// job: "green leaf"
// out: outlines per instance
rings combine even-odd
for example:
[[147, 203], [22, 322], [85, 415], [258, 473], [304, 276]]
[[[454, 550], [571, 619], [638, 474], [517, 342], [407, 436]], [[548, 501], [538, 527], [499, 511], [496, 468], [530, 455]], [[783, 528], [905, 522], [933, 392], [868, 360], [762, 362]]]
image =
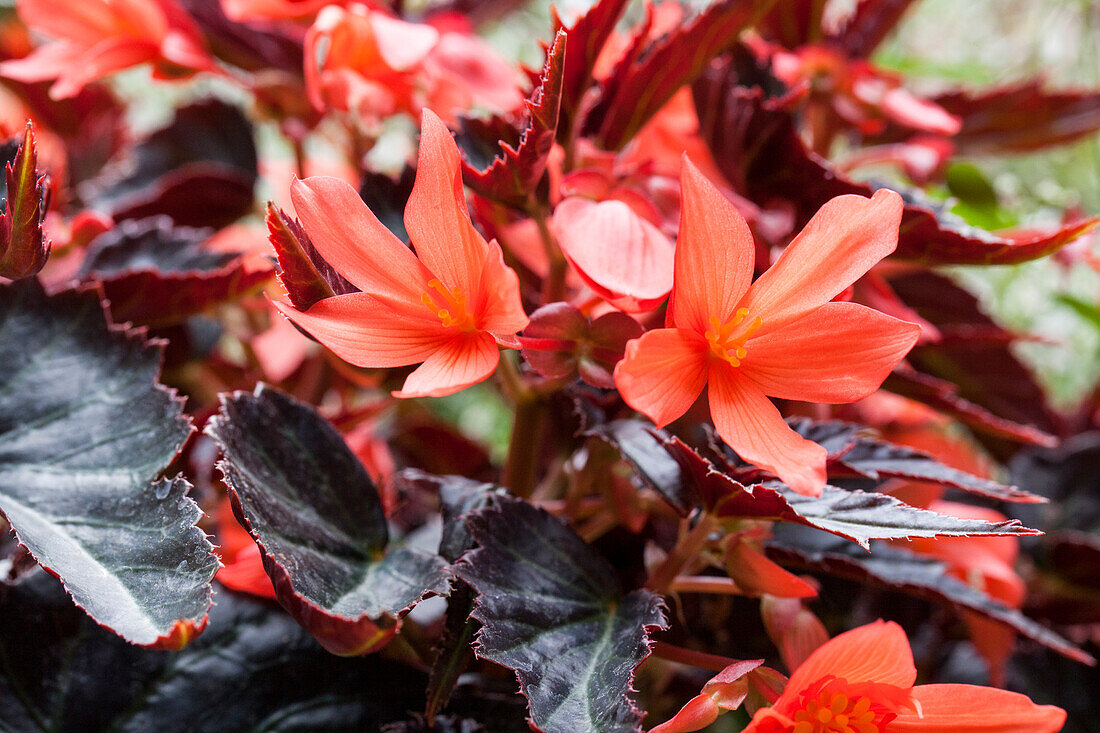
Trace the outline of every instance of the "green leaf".
[[0, 487], [0, 507], [19, 539], [39, 563], [61, 578], [75, 602], [97, 621], [132, 642], [146, 646], [180, 647], [203, 628], [211, 599], [211, 579], [218, 565], [203, 531], [194, 526], [203, 513], [186, 494], [190, 486], [181, 478], [156, 480], [191, 432], [190, 422], [181, 412], [180, 401], [156, 381], [162, 352], [134, 334], [109, 326], [96, 294], [67, 292], [47, 298], [38, 282], [30, 278], [0, 289]]
[[376, 487], [340, 434], [315, 409], [261, 383], [253, 393], [239, 392], [222, 396], [222, 408], [205, 430], [220, 446], [223, 457], [219, 464], [229, 488], [235, 514], [257, 542], [280, 603], [331, 652], [342, 655], [365, 654], [379, 649], [399, 630], [400, 618], [427, 594], [446, 594], [449, 582], [442, 557], [409, 547], [390, 547], [386, 519]]
[[495, 507], [471, 515], [466, 522], [480, 546], [454, 568], [479, 593], [472, 616], [483, 624], [475, 645], [478, 656], [515, 670], [534, 725], [547, 733], [638, 731], [641, 714], [630, 699], [634, 668], [649, 654], [648, 631], [666, 626], [660, 597], [647, 590], [636, 590], [624, 595], [611, 565], [555, 517], [520, 500], [502, 497], [495, 499]]

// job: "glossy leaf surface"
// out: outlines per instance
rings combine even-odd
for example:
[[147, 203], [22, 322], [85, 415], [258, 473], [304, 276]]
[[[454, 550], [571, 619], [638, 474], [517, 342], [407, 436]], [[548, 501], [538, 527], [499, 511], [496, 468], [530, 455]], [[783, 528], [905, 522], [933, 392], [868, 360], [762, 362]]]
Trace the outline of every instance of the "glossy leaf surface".
[[551, 515], [520, 500], [500, 498], [495, 508], [474, 514], [467, 521], [479, 545], [455, 570], [479, 592], [473, 615], [483, 624], [476, 643], [477, 656], [499, 663], [515, 671], [535, 725], [547, 733], [638, 731], [641, 714], [630, 699], [634, 669], [649, 653], [648, 632], [666, 625], [660, 598], [646, 589], [622, 594], [612, 567], [577, 535]]
[[226, 730], [283, 733], [358, 731], [378, 733], [386, 722], [400, 719], [416, 707], [424, 676], [402, 664], [374, 658], [339, 659], [327, 653], [289, 617], [273, 605], [219, 589], [206, 634], [181, 652], [170, 654], [134, 648], [93, 624], [68, 603], [54, 580], [40, 572], [17, 585], [0, 587], [0, 657], [7, 661], [0, 669], [0, 706], [5, 712], [0, 728], [28, 733], [36, 731], [83, 731], [89, 733], [144, 733], [153, 729], [167, 733], [219, 733]]
[[218, 565], [204, 532], [194, 526], [203, 513], [187, 495], [189, 484], [181, 478], [157, 479], [190, 434], [190, 424], [173, 394], [157, 382], [161, 352], [138, 336], [109, 326], [96, 294], [67, 292], [48, 298], [35, 280], [26, 280], [0, 289], [0, 451], [0, 508], [33, 558], [63, 580], [74, 601], [98, 622], [131, 642], [146, 646], [181, 647], [203, 628], [210, 603], [212, 578]]
[[335, 429], [311, 407], [262, 384], [252, 393], [239, 392], [223, 397], [222, 409], [205, 430], [220, 446], [223, 457], [219, 464], [231, 493], [234, 513], [257, 541], [280, 603], [331, 652], [345, 656], [376, 651], [396, 633], [401, 617], [426, 594], [446, 592], [448, 581], [442, 558], [412, 547], [389, 547], [389, 533], [379, 494], [364, 468]]

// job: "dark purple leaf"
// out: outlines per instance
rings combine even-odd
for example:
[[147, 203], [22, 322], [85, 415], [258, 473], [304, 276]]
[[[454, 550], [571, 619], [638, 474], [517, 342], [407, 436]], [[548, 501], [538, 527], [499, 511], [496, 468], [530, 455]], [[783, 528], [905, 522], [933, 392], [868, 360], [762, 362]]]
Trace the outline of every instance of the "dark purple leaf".
[[736, 43], [740, 34], [759, 13], [763, 4], [756, 0], [720, 0], [707, 7], [694, 18], [643, 49], [637, 57], [628, 56], [600, 87], [597, 98], [584, 123], [585, 134], [593, 136], [605, 149], [617, 150], [626, 145], [646, 122], [663, 107], [681, 87], [694, 81], [714, 58]]
[[1032, 619], [977, 590], [948, 574], [946, 565], [938, 560], [913, 554], [896, 548], [878, 547], [869, 556], [849, 545], [818, 540], [803, 533], [782, 532], [766, 548], [770, 559], [806, 570], [822, 572], [875, 587], [905, 593], [971, 612], [1003, 625], [1072, 659], [1090, 664], [1095, 662], [1091, 656]]
[[1001, 501], [1032, 503], [1046, 502], [1045, 498], [1020, 489], [943, 465], [930, 455], [905, 446], [896, 445], [869, 435], [861, 426], [840, 421], [816, 421], [805, 418], [793, 418], [788, 421], [793, 429], [804, 437], [825, 447], [828, 452], [828, 472], [830, 476], [852, 475], [879, 481], [889, 478], [902, 478], [936, 483]]
[[377, 650], [398, 631], [401, 617], [427, 594], [445, 594], [449, 583], [442, 558], [410, 547], [389, 547], [389, 533], [377, 489], [340, 434], [313, 408], [262, 384], [252, 393], [240, 392], [222, 396], [222, 408], [205, 429], [221, 448], [223, 459], [217, 464], [223, 472], [236, 516], [256, 540], [280, 603], [330, 651], [342, 655], [357, 655]]
[[[718, 164], [738, 192], [763, 206], [778, 200], [793, 203], [799, 224], [807, 222], [828, 199], [847, 194], [870, 196], [875, 188], [846, 178], [826, 160], [806, 149], [790, 112], [784, 109], [781, 100], [767, 96], [763, 88], [772, 88], [775, 82], [766, 71], [754, 66], [743, 51], [723, 63], [711, 65], [693, 87], [703, 138], [708, 142]], [[894, 257], [929, 264], [1015, 264], [1048, 255], [1097, 225], [1097, 219], [1088, 219], [1050, 231], [995, 235], [969, 227], [959, 220], [913, 199], [906, 203]]]
[[839, 466], [853, 471], [856, 475], [877, 480], [897, 478], [932, 482], [996, 500], [1027, 503], [1039, 503], [1047, 501], [1042, 497], [1009, 485], [986, 479], [943, 465], [929, 455], [913, 449], [873, 439], [864, 438], [859, 440], [847, 453], [836, 462]]
[[181, 412], [181, 401], [157, 382], [162, 349], [148, 345], [141, 337], [109, 325], [96, 293], [64, 293], [48, 298], [34, 279], [0, 288], [0, 482], [0, 507], [19, 539], [40, 564], [62, 579], [75, 602], [98, 622], [134, 644], [171, 648], [182, 647], [204, 627], [211, 600], [211, 580], [218, 565], [204, 532], [193, 525], [203, 514], [187, 494], [190, 485], [181, 478], [158, 478], [191, 433], [190, 421]]
[[28, 122], [23, 138], [10, 158], [6, 156], [3, 202], [0, 208], [0, 277], [15, 280], [35, 275], [43, 268], [50, 253], [50, 242], [42, 228], [50, 196], [49, 184], [46, 175], [40, 175], [37, 166], [37, 152], [31, 124]]
[[269, 240], [276, 254], [279, 280], [295, 308], [304, 311], [319, 301], [336, 295], [357, 292], [357, 288], [340, 275], [318, 252], [300, 223], [269, 202], [266, 219]]
[[0, 727], [19, 732], [80, 731], [84, 733], [220, 733], [224, 731], [321, 732], [351, 731], [379, 733], [386, 722], [403, 719], [419, 702], [424, 675], [406, 666], [379, 657], [335, 659], [276, 606], [219, 589], [206, 633], [182, 651], [171, 654], [135, 648], [93, 624], [67, 601], [57, 582], [40, 572], [15, 586], [0, 586], [0, 707], [5, 713]]
[[361, 178], [359, 192], [360, 196], [378, 219], [384, 225], [397, 237], [408, 245], [410, 239], [403, 220], [404, 210], [415, 183], [415, 168], [407, 165], [396, 179], [380, 172], [365, 171]]
[[893, 539], [946, 536], [989, 536], [1038, 534], [1015, 520], [994, 523], [954, 517], [910, 506], [891, 496], [872, 492], [851, 491], [827, 484], [819, 497], [806, 497], [776, 481], [745, 486], [719, 470], [707, 459], [674, 436], [663, 441], [665, 447], [682, 467], [684, 480], [692, 483], [694, 494], [701, 497], [704, 507], [715, 516], [778, 520], [820, 529], [855, 542], [867, 549], [871, 539]]
[[[960, 397], [986, 408], [1002, 418], [1037, 428], [1045, 433], [1057, 433], [1060, 427], [1057, 416], [1047, 405], [1045, 395], [1028, 368], [1021, 363], [1009, 347], [1014, 335], [1004, 331], [984, 313], [975, 297], [943, 275], [926, 271], [918, 271], [896, 276], [890, 280], [890, 286], [899, 297], [940, 332], [941, 342], [918, 345], [908, 356], [909, 363], [919, 371], [954, 383]], [[999, 332], [1010, 338], [1002, 340], [973, 338], [976, 331], [990, 333]]]
[[680, 465], [665, 450], [662, 438], [667, 436], [655, 430], [651, 424], [635, 419], [624, 419], [597, 425], [586, 433], [603, 440], [616, 449], [624, 460], [634, 469], [636, 480], [659, 494], [682, 516], [688, 516], [700, 500], [690, 483], [685, 481]]
[[647, 590], [635, 590], [623, 596], [613, 568], [575, 533], [551, 515], [520, 500], [499, 497], [494, 508], [471, 515], [467, 521], [480, 547], [465, 557], [455, 571], [479, 592], [473, 616], [483, 624], [475, 645], [478, 656], [514, 670], [528, 702], [532, 724], [546, 733], [619, 732], [640, 730], [641, 713], [630, 699], [634, 669], [649, 653], [648, 631], [666, 627], [660, 598]]
[[272, 276], [269, 268], [246, 270], [239, 254], [206, 249], [203, 245], [214, 234], [212, 230], [175, 226], [167, 215], [137, 221], [127, 220], [94, 239], [90, 244], [79, 273], [83, 281], [100, 283], [109, 302], [112, 316], [116, 321], [158, 327], [177, 324], [216, 305], [235, 300], [259, 287]]
[[[439, 497], [443, 516], [443, 528], [438, 553], [449, 562], [456, 562], [462, 554], [477, 545], [464, 520], [467, 514], [489, 506], [492, 497], [503, 492], [499, 487], [460, 476], [437, 476], [414, 469], [405, 469], [397, 475], [396, 484], [399, 489], [413, 486]], [[465, 671], [473, 657], [472, 644], [480, 624], [470, 617], [475, 593], [465, 581], [458, 580], [449, 597], [443, 632], [428, 683], [426, 713], [431, 718], [436, 717], [450, 698], [460, 677]]]
[[882, 385], [884, 389], [925, 404], [953, 417], [977, 432], [979, 436], [986, 435], [1015, 442], [1041, 446], [1057, 445], [1057, 438], [1053, 435], [1026, 424], [1017, 423], [994, 414], [983, 407], [960, 396], [958, 386], [948, 381], [908, 368], [899, 368], [890, 374]]
[[179, 225], [223, 227], [252, 210], [253, 188], [258, 177], [257, 156], [251, 124], [240, 109], [219, 100], [205, 100], [177, 110], [173, 121], [136, 144], [125, 158], [116, 161], [94, 180], [86, 182], [80, 191], [91, 207], [109, 214], [115, 219], [138, 219], [166, 213]]
[[501, 138], [498, 133], [492, 135], [492, 144], [479, 146], [492, 148], [494, 155], [488, 165], [473, 164], [463, 159], [463, 180], [474, 191], [486, 197], [516, 208], [525, 209], [530, 203], [530, 198], [537, 190], [546, 172], [548, 158], [555, 139], [562, 96], [562, 87], [565, 64], [566, 34], [559, 30], [552, 45], [548, 48], [544, 68], [530, 96], [524, 103], [527, 110], [527, 122], [518, 128], [499, 118], [485, 125], [476, 120], [467, 120], [465, 124], [470, 134], [505, 131], [505, 137]]

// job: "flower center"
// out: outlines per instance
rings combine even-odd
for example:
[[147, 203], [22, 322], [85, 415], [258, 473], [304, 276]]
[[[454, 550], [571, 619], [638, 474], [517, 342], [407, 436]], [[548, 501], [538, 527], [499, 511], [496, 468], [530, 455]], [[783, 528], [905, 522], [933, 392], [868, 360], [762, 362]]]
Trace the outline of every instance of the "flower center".
[[761, 317], [755, 317], [747, 327], [738, 328], [748, 315], [748, 310], [744, 308], [739, 308], [731, 320], [723, 324], [715, 317], [710, 318], [711, 328], [705, 332], [705, 336], [710, 345], [711, 351], [718, 357], [727, 361], [733, 366], [738, 367], [747, 354], [745, 343], [762, 325]]
[[454, 327], [461, 331], [477, 330], [473, 317], [466, 311], [466, 299], [460, 287], [450, 291], [437, 279], [433, 278], [428, 284], [430, 290], [421, 295], [422, 302], [435, 313], [445, 327]]
[[807, 701], [802, 709], [794, 715], [795, 724], [791, 733], [880, 733], [882, 720], [872, 708], [870, 698], [858, 696], [850, 697], [843, 692], [822, 689], [816, 698]]

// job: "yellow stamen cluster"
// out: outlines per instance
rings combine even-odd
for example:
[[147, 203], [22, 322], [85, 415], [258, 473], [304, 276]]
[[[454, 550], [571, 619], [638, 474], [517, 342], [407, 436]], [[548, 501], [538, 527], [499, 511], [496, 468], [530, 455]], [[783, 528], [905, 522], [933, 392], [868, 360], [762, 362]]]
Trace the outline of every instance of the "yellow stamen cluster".
[[461, 289], [448, 290], [439, 280], [434, 278], [427, 283], [431, 291], [422, 294], [421, 299], [424, 304], [435, 313], [445, 327], [454, 327], [461, 331], [467, 331], [476, 329], [473, 317], [466, 311], [466, 299]]
[[723, 325], [716, 316], [710, 319], [711, 329], [705, 332], [705, 336], [714, 354], [728, 362], [736, 368], [747, 355], [746, 342], [762, 325], [761, 317], [755, 317], [747, 327], [738, 328], [748, 315], [748, 309], [740, 308], [736, 312], [733, 318]]
[[809, 700], [803, 709], [795, 713], [792, 733], [880, 733], [880, 727], [876, 721], [875, 713], [871, 709], [871, 700], [866, 697], [849, 698], [845, 693], [837, 691], [822, 690], [815, 699]]

